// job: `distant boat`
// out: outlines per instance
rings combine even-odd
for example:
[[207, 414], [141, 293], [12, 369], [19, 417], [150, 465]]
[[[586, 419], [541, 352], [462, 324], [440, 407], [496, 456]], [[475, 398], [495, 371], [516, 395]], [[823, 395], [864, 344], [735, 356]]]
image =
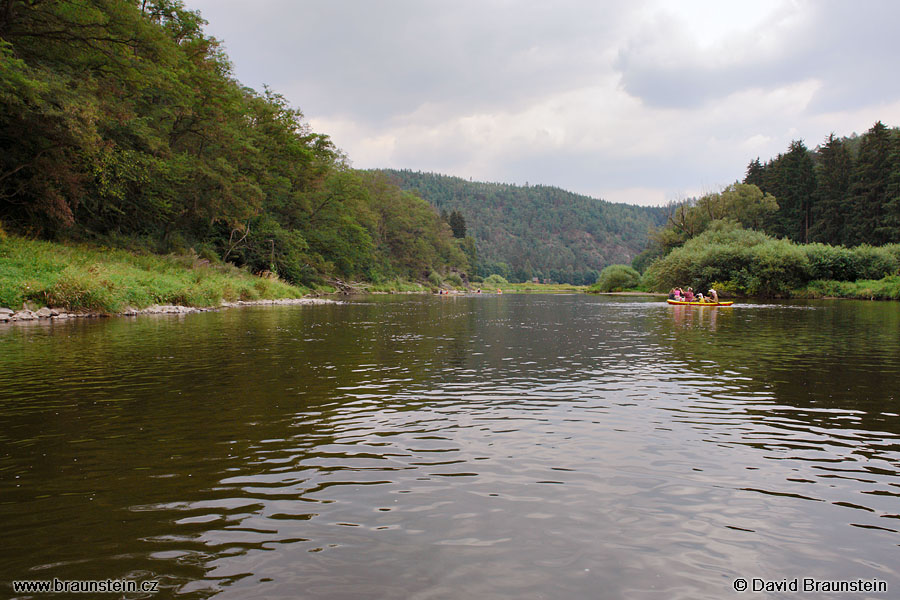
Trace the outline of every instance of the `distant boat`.
[[674, 305], [704, 306], [731, 306], [733, 303], [733, 301], [705, 302], [693, 301], [690, 302], [686, 301], [680, 301], [671, 299], [667, 299], [667, 303]]

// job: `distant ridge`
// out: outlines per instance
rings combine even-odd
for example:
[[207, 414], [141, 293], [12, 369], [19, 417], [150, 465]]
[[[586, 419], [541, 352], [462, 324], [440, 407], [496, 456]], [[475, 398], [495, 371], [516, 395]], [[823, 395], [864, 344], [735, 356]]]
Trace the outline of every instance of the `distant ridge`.
[[475, 239], [479, 254], [479, 274], [485, 276], [497, 272], [512, 281], [522, 281], [537, 277], [563, 283], [588, 284], [594, 281], [598, 272], [610, 264], [628, 263], [647, 246], [648, 231], [665, 223], [664, 208], [611, 203], [549, 186], [524, 186], [496, 183], [471, 182], [458, 177], [404, 170], [382, 169], [402, 189], [415, 191], [439, 211], [460, 211], [465, 219], [468, 234]]

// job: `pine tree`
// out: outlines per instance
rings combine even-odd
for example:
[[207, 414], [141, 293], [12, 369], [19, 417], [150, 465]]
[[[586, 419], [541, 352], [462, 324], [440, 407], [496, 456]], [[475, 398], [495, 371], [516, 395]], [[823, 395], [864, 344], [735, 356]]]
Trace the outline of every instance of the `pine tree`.
[[815, 180], [814, 164], [809, 151], [802, 140], [791, 141], [788, 152], [767, 163], [762, 172], [762, 185], [758, 185], [763, 192], [775, 195], [780, 210], [768, 219], [766, 232], [800, 242], [807, 242], [814, 194], [816, 185]]
[[751, 184], [761, 188], [764, 183], [764, 178], [765, 168], [761, 163], [759, 157], [756, 158], [748, 164], [748, 165], [745, 177], [743, 181], [744, 184]]
[[888, 242], [892, 236], [891, 228], [885, 221], [885, 207], [887, 203], [887, 187], [893, 171], [891, 163], [892, 147], [892, 135], [890, 130], [879, 120], [863, 137], [861, 141], [858, 160], [855, 167], [850, 190], [854, 218], [849, 228], [850, 240], [852, 244], [868, 243], [874, 245], [881, 245]]
[[449, 214], [448, 222], [453, 232], [454, 238], [462, 239], [466, 237], [466, 223], [464, 218], [460, 211], [454, 210]]
[[885, 225], [889, 230], [888, 241], [893, 243], [900, 242], [900, 135], [896, 131], [893, 136], [891, 154], [889, 158], [891, 165], [891, 172], [888, 183], [886, 192], [885, 215]]
[[818, 152], [816, 203], [813, 220], [810, 230], [810, 237], [812, 241], [835, 245], [847, 244], [850, 240], [847, 234], [847, 222], [853, 217], [849, 196], [851, 177], [853, 170], [853, 161], [846, 144], [832, 133]]

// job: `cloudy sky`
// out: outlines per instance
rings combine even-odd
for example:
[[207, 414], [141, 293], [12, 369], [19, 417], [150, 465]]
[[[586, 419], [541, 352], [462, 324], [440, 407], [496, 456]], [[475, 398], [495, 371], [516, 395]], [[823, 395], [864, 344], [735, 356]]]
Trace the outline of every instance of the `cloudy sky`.
[[314, 130], [330, 135], [357, 168], [389, 167], [438, 172], [484, 181], [551, 185], [616, 202], [656, 204], [719, 188], [743, 177], [747, 163], [754, 158], [770, 159], [798, 138], [812, 148], [834, 131], [838, 136], [864, 132], [880, 119], [891, 127], [900, 125], [899, 35], [900, 3], [893, 0], [756, 0], [749, 2], [690, 0], [553, 0], [184, 0], [210, 23], [205, 31], [223, 41], [239, 81], [260, 91], [266, 84], [301, 109]]

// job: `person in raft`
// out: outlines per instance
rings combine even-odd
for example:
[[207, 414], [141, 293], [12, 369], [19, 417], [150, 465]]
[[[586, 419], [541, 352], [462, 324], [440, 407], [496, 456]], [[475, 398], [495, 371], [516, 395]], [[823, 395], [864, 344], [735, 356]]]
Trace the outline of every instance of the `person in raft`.
[[672, 288], [669, 293], [668, 295], [668, 299], [676, 300], [680, 297], [679, 296], [678, 288]]
[[708, 292], [710, 301], [716, 303], [720, 302], [719, 301], [719, 300], [717, 292], [713, 289], [709, 289]]
[[688, 287], [684, 294], [684, 301], [689, 302], [693, 302], [694, 300], [694, 295], [693, 291], [691, 287]]

